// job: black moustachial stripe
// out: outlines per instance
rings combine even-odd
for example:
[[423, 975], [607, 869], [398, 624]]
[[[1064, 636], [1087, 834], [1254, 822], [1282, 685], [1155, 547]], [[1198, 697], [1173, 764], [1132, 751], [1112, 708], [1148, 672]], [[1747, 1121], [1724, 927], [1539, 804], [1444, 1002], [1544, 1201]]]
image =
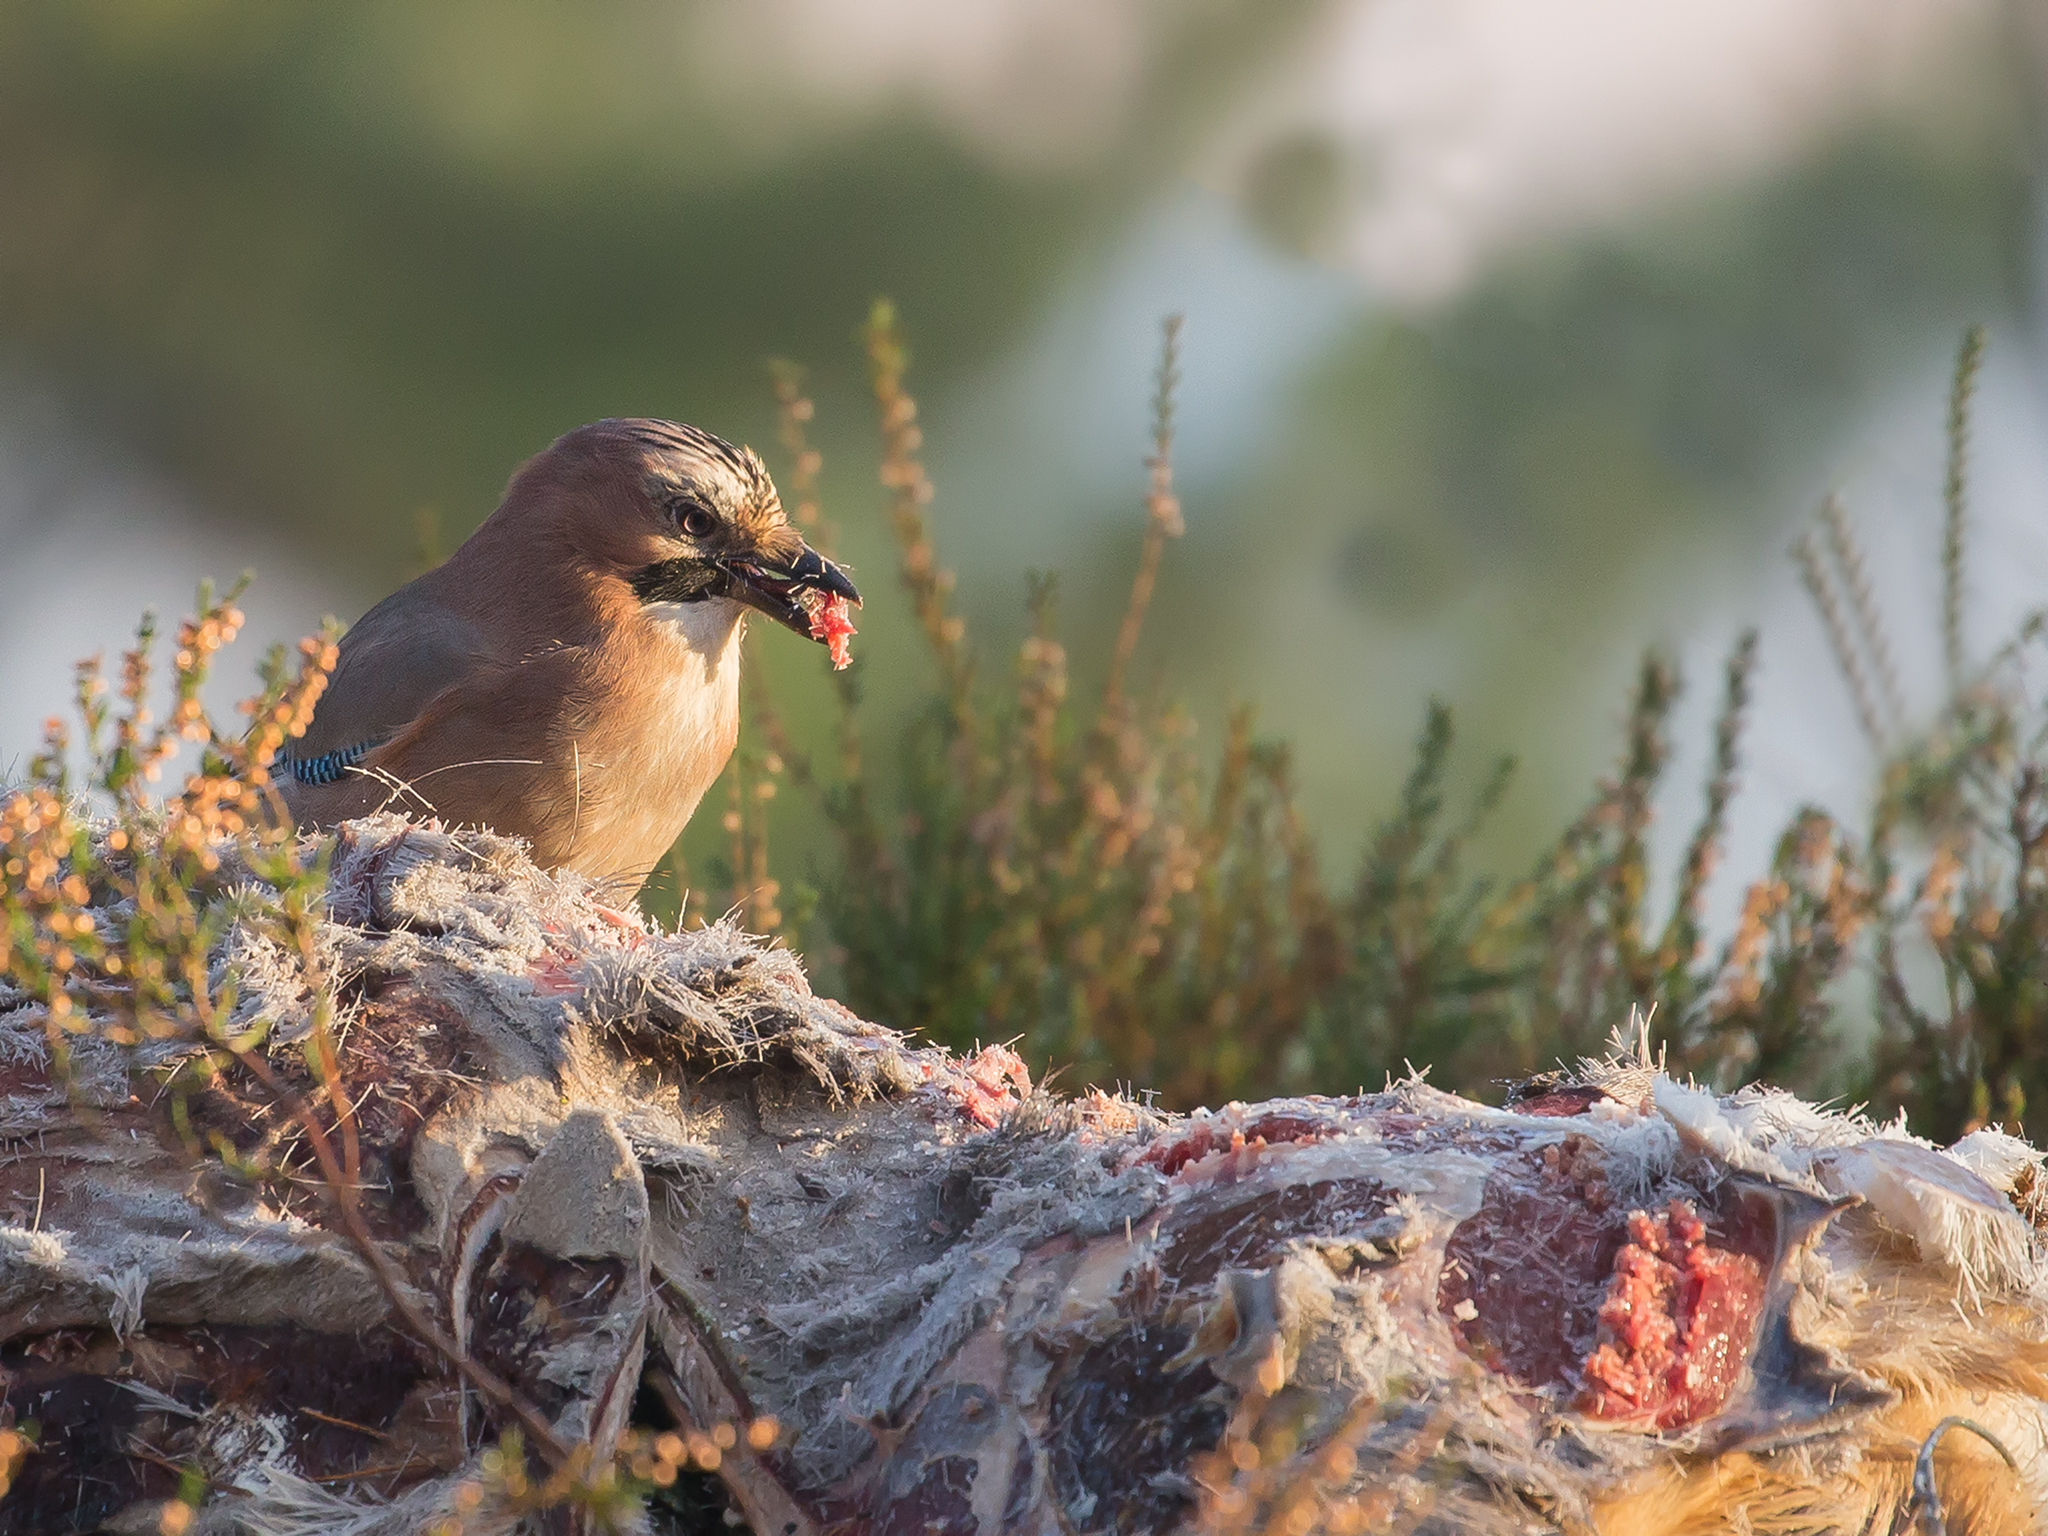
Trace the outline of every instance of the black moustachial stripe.
[[730, 581], [730, 575], [714, 561], [699, 558], [683, 557], [650, 564], [634, 572], [630, 579], [631, 588], [643, 603], [666, 602], [692, 602], [726, 594]]
[[314, 758], [285, 760], [293, 778], [303, 784], [325, 785], [334, 782], [381, 744], [379, 740], [367, 740]]

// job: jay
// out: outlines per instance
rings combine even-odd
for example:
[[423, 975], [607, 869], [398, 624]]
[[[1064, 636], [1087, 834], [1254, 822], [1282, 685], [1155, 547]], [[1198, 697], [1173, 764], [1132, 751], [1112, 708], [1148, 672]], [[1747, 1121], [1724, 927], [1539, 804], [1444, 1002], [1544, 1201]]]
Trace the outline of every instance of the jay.
[[812, 549], [787, 519], [768, 473], [756, 454], [692, 427], [652, 419], [605, 420], [568, 433], [516, 472], [500, 505], [449, 560], [378, 603], [343, 638], [336, 668], [305, 735], [280, 766], [286, 805], [302, 825], [321, 827], [390, 806], [524, 838], [542, 868], [574, 870], [624, 900], [637, 891], [724, 767], [737, 740], [741, 637], [749, 607], [809, 637], [822, 633], [810, 614], [823, 602], [860, 599], [846, 573]]

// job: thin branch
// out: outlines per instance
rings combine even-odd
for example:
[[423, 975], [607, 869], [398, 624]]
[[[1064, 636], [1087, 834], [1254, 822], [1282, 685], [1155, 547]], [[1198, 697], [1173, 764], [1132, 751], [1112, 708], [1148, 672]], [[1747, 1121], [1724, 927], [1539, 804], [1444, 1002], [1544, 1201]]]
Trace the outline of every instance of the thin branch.
[[326, 1191], [352, 1244], [369, 1264], [388, 1301], [414, 1335], [450, 1363], [478, 1393], [518, 1417], [552, 1467], [565, 1464], [573, 1452], [539, 1410], [495, 1373], [471, 1358], [410, 1299], [408, 1282], [371, 1234], [361, 1214], [353, 1181], [348, 1179], [324, 1128], [303, 1098], [280, 1080], [268, 1062], [249, 1049], [231, 1049], [230, 1054], [253, 1076], [301, 1128], [320, 1168]]

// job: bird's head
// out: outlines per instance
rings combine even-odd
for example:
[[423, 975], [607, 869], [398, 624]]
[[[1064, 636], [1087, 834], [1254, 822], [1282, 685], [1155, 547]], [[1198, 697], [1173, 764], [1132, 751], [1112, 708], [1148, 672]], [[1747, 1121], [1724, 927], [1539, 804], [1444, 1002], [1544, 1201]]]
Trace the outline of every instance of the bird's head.
[[800, 596], [810, 590], [860, 604], [859, 593], [842, 568], [813, 550], [787, 518], [772, 480], [757, 454], [693, 427], [648, 418], [601, 421], [567, 434], [527, 470], [544, 469], [557, 486], [569, 479], [580, 493], [568, 499], [583, 511], [567, 531], [582, 559], [623, 579], [641, 605], [691, 604], [727, 599], [752, 607], [809, 638], [813, 630]]

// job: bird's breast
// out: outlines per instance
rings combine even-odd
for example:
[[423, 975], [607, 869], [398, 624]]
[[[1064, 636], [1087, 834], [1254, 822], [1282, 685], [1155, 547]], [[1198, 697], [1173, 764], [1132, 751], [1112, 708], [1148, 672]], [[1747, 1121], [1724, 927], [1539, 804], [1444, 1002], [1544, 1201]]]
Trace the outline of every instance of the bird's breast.
[[738, 625], [718, 652], [708, 655], [692, 647], [675, 647], [674, 666], [649, 689], [642, 729], [636, 742], [640, 771], [651, 782], [696, 785], [691, 804], [722, 771], [737, 738], [740, 659]]
[[730, 757], [738, 735], [741, 616], [737, 604], [714, 599], [703, 603], [650, 605], [632, 645], [622, 648], [622, 671], [607, 707], [593, 713], [571, 749], [602, 782], [602, 793], [585, 792], [571, 862], [587, 872], [604, 874], [649, 868], [666, 852]]

